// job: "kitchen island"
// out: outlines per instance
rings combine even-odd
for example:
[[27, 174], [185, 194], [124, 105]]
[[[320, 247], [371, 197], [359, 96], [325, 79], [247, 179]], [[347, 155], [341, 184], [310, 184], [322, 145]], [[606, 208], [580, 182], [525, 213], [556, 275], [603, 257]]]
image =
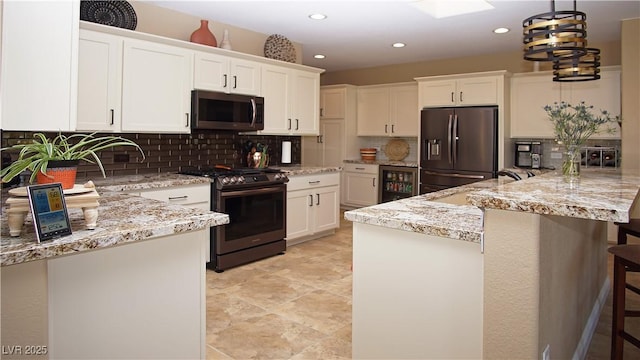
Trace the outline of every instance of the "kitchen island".
[[609, 288], [607, 273], [606, 236], [607, 221], [628, 221], [640, 189], [640, 176], [584, 171], [579, 183], [569, 184], [554, 172], [519, 181], [496, 179], [347, 212], [345, 218], [354, 222], [353, 239], [353, 358], [502, 358], [539, 359], [547, 347], [553, 358], [583, 358]]
[[[69, 209], [73, 235], [41, 243], [36, 243], [29, 215], [20, 236], [9, 237], [5, 210], [2, 215], [2, 234], [0, 251], [2, 286], [2, 349], [12, 349], [14, 356], [24, 358], [26, 346], [40, 347], [42, 358], [205, 358], [205, 322], [206, 306], [205, 263], [208, 258], [209, 227], [229, 223], [228, 215], [152, 200], [99, 187], [99, 215], [96, 230], [85, 229], [81, 209]], [[113, 179], [110, 186], [127, 188], [153, 188], [204, 180], [174, 175], [159, 179], [140, 177], [118, 184]], [[11, 358], [10, 354], [3, 353], [3, 358]]]

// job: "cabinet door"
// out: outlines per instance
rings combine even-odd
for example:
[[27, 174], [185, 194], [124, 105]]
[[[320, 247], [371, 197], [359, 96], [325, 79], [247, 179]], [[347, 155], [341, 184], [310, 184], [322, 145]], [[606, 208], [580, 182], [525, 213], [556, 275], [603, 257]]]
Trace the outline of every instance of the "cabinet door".
[[302, 71], [293, 71], [292, 79], [294, 80], [291, 104], [291, 114], [293, 133], [299, 135], [319, 135], [319, 74]]
[[389, 124], [389, 112], [390, 106], [389, 89], [386, 87], [377, 87], [373, 88], [362, 88], [358, 89], [357, 114], [357, 136], [386, 136], [390, 133]]
[[320, 136], [301, 136], [302, 154], [302, 166], [322, 166], [322, 150], [320, 142]]
[[553, 126], [544, 110], [544, 106], [553, 104], [555, 102], [560, 102], [560, 84], [552, 81], [550, 73], [542, 76], [532, 76], [514, 77], [511, 81], [511, 137], [542, 138], [555, 138]]
[[437, 80], [435, 81], [423, 81], [419, 83], [420, 101], [420, 108], [428, 107], [447, 106], [451, 106], [456, 104], [456, 84], [455, 80]]
[[311, 220], [312, 219], [311, 214], [313, 206], [313, 194], [307, 190], [300, 190], [296, 191], [287, 191], [287, 240], [291, 240], [300, 237], [312, 234], [313, 232]]
[[341, 166], [344, 160], [345, 155], [343, 153], [345, 139], [344, 132], [344, 120], [321, 120], [320, 125], [320, 135], [319, 139], [320, 143], [320, 157], [321, 161], [320, 166]]
[[345, 198], [345, 203], [350, 205], [359, 206], [369, 206], [377, 203], [378, 187], [377, 175], [362, 173], [355, 173], [345, 172], [345, 189], [346, 193]]
[[290, 132], [291, 128], [291, 119], [288, 117], [290, 104], [289, 99], [291, 91], [289, 78], [290, 74], [287, 69], [274, 66], [265, 66], [262, 67], [262, 92], [265, 102], [264, 117], [265, 121], [264, 128], [261, 132], [267, 134], [286, 134]]
[[457, 81], [457, 87], [456, 100], [458, 105], [470, 106], [471, 105], [491, 105], [498, 104], [498, 77], [473, 77], [466, 79], [461, 79]]
[[315, 188], [314, 199], [315, 221], [315, 231], [320, 232], [337, 228], [339, 227], [340, 220], [339, 199], [339, 186], [330, 186], [332, 187]]
[[418, 95], [418, 90], [417, 85], [408, 85], [406, 86], [392, 87], [390, 90], [390, 107], [391, 127], [389, 130], [389, 135], [394, 136], [407, 136], [414, 137], [418, 136], [419, 128]]
[[3, 1], [0, 5], [2, 9], [2, 50], [0, 85], [0, 123], [2, 130], [47, 131], [67, 131], [75, 129], [77, 85], [77, 57], [79, 13], [79, 1]]
[[346, 89], [320, 89], [320, 99], [321, 103], [320, 108], [320, 119], [341, 119], [345, 117], [345, 111]]
[[[592, 113], [599, 116], [601, 110], [606, 110], [614, 116], [621, 114], [620, 90], [620, 71], [601, 71], [601, 79], [595, 81], [577, 82], [568, 84], [570, 90], [568, 99], [563, 99], [573, 105], [583, 101], [588, 105], [593, 105]], [[602, 131], [609, 127], [615, 130], [612, 133], [604, 131], [594, 135], [590, 138], [599, 139], [620, 139], [620, 127], [614, 123], [607, 126], [602, 127]]]
[[81, 30], [79, 44], [78, 75], [78, 108], [76, 130], [100, 131], [109, 132], [120, 131], [121, 115], [120, 97], [122, 73], [122, 39], [112, 35]]
[[122, 131], [138, 131], [190, 133], [190, 94], [192, 87], [192, 51], [162, 44], [130, 39], [126, 39], [124, 43], [122, 106]]
[[234, 93], [253, 95], [257, 96], [261, 94], [260, 84], [261, 86], [261, 68], [260, 64], [256, 62], [238, 59], [232, 59], [230, 62], [230, 74], [229, 83], [230, 91]]
[[229, 65], [229, 59], [223, 56], [201, 52], [195, 52], [194, 57], [194, 88], [197, 89], [226, 92], [229, 87], [228, 71]]

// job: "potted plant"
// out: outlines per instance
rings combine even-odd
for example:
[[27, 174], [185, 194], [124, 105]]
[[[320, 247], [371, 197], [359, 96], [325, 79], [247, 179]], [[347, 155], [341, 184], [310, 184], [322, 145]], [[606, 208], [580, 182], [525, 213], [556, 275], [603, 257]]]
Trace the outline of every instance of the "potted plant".
[[616, 121], [620, 126], [621, 120], [620, 116], [612, 116], [607, 110], [601, 110], [599, 116], [592, 113], [593, 106], [587, 104], [583, 101], [576, 105], [572, 105], [565, 102], [558, 103], [554, 103], [553, 106], [547, 105], [544, 108], [554, 126], [554, 131], [558, 144], [564, 144], [566, 153], [563, 160], [562, 171], [565, 176], [569, 178], [575, 178], [579, 176], [581, 158], [580, 147], [593, 135], [602, 132], [613, 132], [615, 129], [610, 125]]
[[[30, 183], [37, 179], [38, 183], [57, 182], [62, 182], [65, 189], [73, 188], [75, 179], [78, 162], [81, 160], [98, 165], [104, 177], [106, 177], [105, 171], [97, 152], [106, 149], [119, 146], [133, 146], [145, 157], [143, 152], [139, 145], [132, 141], [118, 136], [107, 136], [95, 137], [95, 133], [89, 134], [73, 134], [68, 136], [60, 133], [53, 139], [49, 139], [42, 133], [34, 133], [30, 143], [14, 145], [1, 150], [12, 150], [19, 151], [18, 159], [0, 171], [1, 182], [8, 182], [26, 170], [31, 170]], [[53, 176], [60, 175], [64, 178], [59, 180]], [[70, 169], [71, 173], [66, 172]]]

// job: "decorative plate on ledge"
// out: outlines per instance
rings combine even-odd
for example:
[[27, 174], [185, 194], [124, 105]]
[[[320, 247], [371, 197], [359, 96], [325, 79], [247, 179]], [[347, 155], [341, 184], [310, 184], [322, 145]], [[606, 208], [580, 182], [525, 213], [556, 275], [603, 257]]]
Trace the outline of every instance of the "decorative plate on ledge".
[[81, 1], [80, 8], [80, 19], [86, 21], [133, 30], [137, 27], [137, 19], [136, 14], [132, 6], [127, 1], [121, 0], [107, 1]]
[[386, 145], [384, 149], [385, 154], [389, 160], [396, 161], [401, 161], [408, 156], [410, 148], [408, 143], [402, 139], [391, 139]]

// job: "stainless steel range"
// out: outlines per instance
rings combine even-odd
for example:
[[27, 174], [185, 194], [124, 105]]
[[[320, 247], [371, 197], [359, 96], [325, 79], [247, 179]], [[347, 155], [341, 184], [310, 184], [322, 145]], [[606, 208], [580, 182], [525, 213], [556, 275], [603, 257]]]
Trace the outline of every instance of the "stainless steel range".
[[274, 169], [234, 168], [217, 168], [210, 169], [184, 169], [181, 174], [209, 177], [213, 178], [211, 190], [211, 211], [229, 214], [230, 224], [211, 228], [211, 258], [207, 266], [217, 272], [233, 267], [278, 254], [283, 254], [286, 248], [286, 185], [288, 178], [282, 171]]

